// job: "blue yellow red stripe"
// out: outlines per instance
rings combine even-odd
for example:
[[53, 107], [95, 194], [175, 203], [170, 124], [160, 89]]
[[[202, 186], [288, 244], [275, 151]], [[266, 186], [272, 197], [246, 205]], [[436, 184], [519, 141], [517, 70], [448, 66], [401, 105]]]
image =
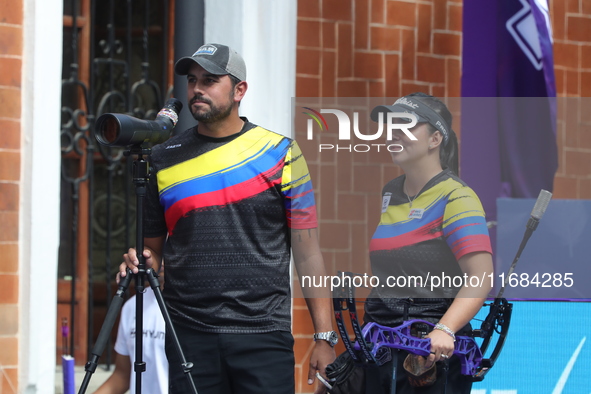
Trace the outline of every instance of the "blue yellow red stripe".
[[164, 209], [168, 232], [172, 232], [178, 220], [192, 211], [209, 207], [229, 205], [256, 195], [276, 186], [284, 196], [287, 218], [290, 225], [302, 228], [309, 228], [316, 225], [316, 211], [311, 181], [305, 161], [298, 146], [294, 141], [259, 127], [257, 127], [227, 143], [193, 158], [159, 171], [157, 175], [160, 200]]
[[409, 203], [388, 206], [386, 211], [382, 213], [381, 220], [370, 243], [370, 251], [392, 250], [439, 238], [445, 239], [457, 259], [470, 252], [485, 250], [491, 252], [490, 243], [483, 210], [478, 199], [471, 189], [464, 187], [453, 179], [447, 179], [421, 194], [413, 203], [413, 208], [420, 208], [424, 210], [421, 219], [409, 219], [408, 215], [411, 208]]

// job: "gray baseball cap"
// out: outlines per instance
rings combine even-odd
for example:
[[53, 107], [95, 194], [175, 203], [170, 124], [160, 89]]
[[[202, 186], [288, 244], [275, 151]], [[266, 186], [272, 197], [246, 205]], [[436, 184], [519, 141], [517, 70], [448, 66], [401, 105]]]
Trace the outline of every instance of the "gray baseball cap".
[[187, 75], [193, 62], [197, 63], [207, 71], [215, 75], [231, 75], [243, 82], [246, 78], [246, 66], [242, 57], [234, 50], [227, 46], [213, 43], [203, 45], [191, 56], [187, 56], [180, 59], [175, 63], [175, 72], [179, 75]]

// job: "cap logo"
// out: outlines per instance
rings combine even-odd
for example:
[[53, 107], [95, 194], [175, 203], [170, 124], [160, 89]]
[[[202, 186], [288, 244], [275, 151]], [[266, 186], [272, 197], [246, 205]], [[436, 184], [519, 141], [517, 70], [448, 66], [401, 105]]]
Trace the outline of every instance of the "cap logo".
[[212, 55], [217, 51], [217, 47], [210, 45], [204, 45], [200, 47], [192, 56], [201, 55]]
[[448, 133], [446, 129], [442, 123], [438, 120], [436, 123], [436, 127], [437, 126], [445, 133], [443, 134], [447, 134]]
[[399, 99], [393, 104], [401, 104], [406, 105], [415, 109], [419, 107], [419, 105], [414, 103], [406, 98], [404, 97], [403, 97]]

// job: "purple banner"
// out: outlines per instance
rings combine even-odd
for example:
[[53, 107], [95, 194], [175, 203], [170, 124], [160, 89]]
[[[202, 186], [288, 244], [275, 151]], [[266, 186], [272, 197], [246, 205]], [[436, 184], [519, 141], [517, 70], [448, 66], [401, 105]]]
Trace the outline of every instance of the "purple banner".
[[[520, 0], [490, 1], [466, 0], [463, 7], [464, 13], [462, 84], [462, 97], [472, 97], [462, 102], [461, 155], [461, 176], [480, 196], [490, 221], [496, 221], [496, 201], [497, 197], [535, 198], [542, 189], [552, 191], [554, 177], [557, 167], [555, 83], [549, 15], [545, 0]], [[517, 97], [536, 97], [536, 100], [516, 100]], [[481, 104], [477, 98], [487, 98]]]

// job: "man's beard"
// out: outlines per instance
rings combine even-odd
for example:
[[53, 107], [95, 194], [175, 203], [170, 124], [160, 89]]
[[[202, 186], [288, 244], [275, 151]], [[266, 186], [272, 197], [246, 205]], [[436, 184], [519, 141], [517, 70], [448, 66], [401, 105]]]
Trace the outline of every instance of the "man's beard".
[[[207, 123], [213, 123], [227, 118], [231, 114], [233, 106], [233, 100], [234, 96], [233, 93], [230, 95], [230, 99], [228, 105], [224, 106], [214, 106], [211, 101], [200, 96], [195, 96], [191, 101], [191, 111], [194, 119], [200, 122]], [[209, 105], [210, 109], [204, 112], [200, 112], [197, 110], [193, 111], [192, 105], [195, 100], [201, 101]]]

